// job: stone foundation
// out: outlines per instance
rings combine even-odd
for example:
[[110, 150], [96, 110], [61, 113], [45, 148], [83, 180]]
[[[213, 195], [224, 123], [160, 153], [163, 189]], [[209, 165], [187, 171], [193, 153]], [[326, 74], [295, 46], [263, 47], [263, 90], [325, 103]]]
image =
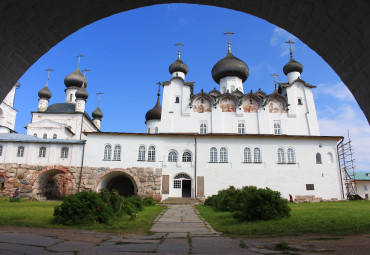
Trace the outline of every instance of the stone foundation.
[[330, 200], [328, 199], [324, 199], [320, 197], [316, 197], [313, 195], [297, 195], [296, 197], [295, 195], [294, 201], [295, 203], [312, 202], [323, 202], [334, 201], [338, 201], [338, 199], [336, 198], [331, 198]]
[[[0, 190], [0, 196], [5, 197], [11, 197], [16, 188], [20, 188], [20, 197], [31, 197], [39, 199], [44, 199], [49, 197], [59, 197], [77, 192], [79, 188], [82, 190], [97, 190], [100, 182], [108, 173], [122, 173], [126, 176], [131, 179], [137, 189], [137, 195], [142, 196], [151, 196], [157, 201], [161, 201], [161, 183], [162, 169], [144, 168], [137, 167], [127, 168], [113, 168], [83, 167], [81, 176], [81, 167], [71, 167], [59, 166], [55, 165], [51, 166], [29, 165], [23, 164], [7, 163], [5, 164], [0, 164], [0, 175], [4, 177], [5, 181], [3, 186]], [[81, 177], [81, 185], [79, 185]]]

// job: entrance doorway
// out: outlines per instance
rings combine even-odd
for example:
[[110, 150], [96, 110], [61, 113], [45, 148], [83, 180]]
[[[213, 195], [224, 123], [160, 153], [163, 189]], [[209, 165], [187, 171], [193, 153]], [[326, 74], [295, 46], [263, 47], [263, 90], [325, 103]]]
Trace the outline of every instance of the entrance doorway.
[[174, 195], [178, 197], [180, 196], [183, 197], [191, 197], [192, 185], [192, 180], [190, 176], [186, 174], [182, 173], [181, 174], [177, 174], [174, 178]]
[[135, 181], [127, 174], [123, 172], [117, 171], [106, 174], [103, 178], [102, 178], [98, 186], [98, 191], [103, 190], [101, 189], [106, 189], [111, 192], [112, 191], [116, 191], [119, 195], [127, 197], [133, 196], [137, 194], [137, 189]]

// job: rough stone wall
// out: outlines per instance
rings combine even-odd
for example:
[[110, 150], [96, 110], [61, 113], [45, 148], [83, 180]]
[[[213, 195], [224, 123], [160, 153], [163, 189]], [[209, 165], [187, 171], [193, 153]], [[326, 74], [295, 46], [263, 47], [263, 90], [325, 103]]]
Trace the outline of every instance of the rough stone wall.
[[297, 195], [296, 197], [295, 195], [294, 202], [296, 203], [313, 202], [323, 202], [334, 201], [338, 201], [338, 199], [337, 198], [325, 199], [321, 198], [323, 197], [317, 197], [313, 195]]
[[[6, 163], [8, 164], [0, 164], [0, 175], [5, 178], [4, 188], [0, 190], [0, 196], [5, 197], [12, 196], [16, 188], [20, 188], [20, 197], [33, 197], [39, 199], [46, 199], [44, 192], [50, 192], [51, 195], [66, 195], [77, 192], [80, 180], [80, 167], [48, 166]], [[84, 167], [82, 171], [81, 182], [81, 190], [96, 190], [101, 180], [108, 174], [114, 172], [122, 172], [129, 176], [134, 180], [138, 190], [137, 194], [141, 196], [152, 196], [156, 200], [161, 200], [161, 185], [162, 169], [144, 168], [137, 167], [122, 169], [124, 168], [112, 168]], [[54, 183], [54, 187], [50, 187], [50, 183]]]

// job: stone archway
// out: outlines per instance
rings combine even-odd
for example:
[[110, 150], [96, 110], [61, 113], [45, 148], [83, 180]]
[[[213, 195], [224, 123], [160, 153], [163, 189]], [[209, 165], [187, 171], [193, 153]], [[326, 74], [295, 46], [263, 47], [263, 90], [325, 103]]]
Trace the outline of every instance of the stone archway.
[[39, 172], [37, 176], [32, 185], [32, 196], [36, 198], [41, 200], [48, 199], [61, 199], [62, 196], [72, 194], [75, 190], [75, 185], [72, 174], [67, 170], [61, 167], [56, 166], [54, 167], [49, 167], [44, 169]]
[[369, 71], [370, 61], [369, 30], [368, 25], [370, 21], [370, 3], [366, 0], [349, 1], [345, 0], [328, 1], [324, 0], [303, 0], [299, 1], [291, 0], [230, 0], [226, 1], [212, 0], [154, 0], [148, 1], [126, 0], [82, 0], [78, 1], [38, 0], [21, 0], [15, 1], [5, 0], [0, 2], [0, 101], [2, 101], [13, 85], [33, 63], [54, 46], [68, 36], [83, 27], [96, 21], [114, 14], [138, 8], [157, 4], [172, 3], [180, 3], [200, 4], [227, 8], [250, 14], [263, 19], [280, 27], [295, 35], [324, 59], [340, 77], [352, 93], [369, 121], [370, 119], [370, 105], [367, 100], [370, 96], [370, 78]]
[[109, 192], [114, 191], [118, 192], [119, 195], [127, 197], [137, 195], [138, 191], [138, 189], [136, 181], [128, 174], [122, 171], [112, 171], [110, 172], [105, 174], [98, 179], [100, 180], [97, 184], [96, 190], [99, 191], [103, 189], [107, 189]]

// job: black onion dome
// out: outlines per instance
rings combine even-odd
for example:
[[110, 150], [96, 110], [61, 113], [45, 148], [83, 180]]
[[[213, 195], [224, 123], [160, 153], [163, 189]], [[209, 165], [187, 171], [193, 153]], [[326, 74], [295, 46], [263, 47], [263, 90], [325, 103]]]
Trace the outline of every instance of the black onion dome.
[[79, 88], [75, 94], [76, 98], [81, 99], [85, 99], [85, 101], [88, 97], [88, 93], [85, 88], [85, 86], [83, 86]]
[[186, 75], [188, 72], [188, 66], [181, 60], [180, 55], [177, 60], [169, 66], [169, 73], [171, 74], [177, 71], [179, 72], [183, 72]]
[[162, 108], [158, 98], [156, 105], [150, 110], [147, 112], [145, 117], [146, 119], [146, 121], [153, 120], [160, 120], [161, 118], [161, 114]]
[[241, 78], [243, 83], [244, 82], [246, 81], [249, 75], [249, 69], [247, 65], [241, 60], [233, 55], [230, 50], [229, 50], [226, 56], [215, 64], [212, 69], [212, 76], [215, 82], [219, 84], [220, 80], [221, 79], [228, 76], [235, 76]]
[[103, 118], [103, 114], [99, 106], [92, 112], [92, 115], [93, 119], [101, 119]]
[[84, 82], [85, 86], [86, 88], [87, 86], [87, 80], [78, 68], [75, 71], [65, 77], [64, 82], [66, 87], [81, 87]]
[[283, 67], [283, 71], [285, 75], [286, 75], [291, 72], [295, 71], [299, 71], [297, 72], [302, 73], [303, 71], [303, 65], [295, 60], [293, 57], [291, 57], [288, 63]]
[[48, 88], [48, 86], [46, 86], [38, 92], [38, 94], [39, 98], [43, 98], [50, 99], [52, 95], [52, 94]]

